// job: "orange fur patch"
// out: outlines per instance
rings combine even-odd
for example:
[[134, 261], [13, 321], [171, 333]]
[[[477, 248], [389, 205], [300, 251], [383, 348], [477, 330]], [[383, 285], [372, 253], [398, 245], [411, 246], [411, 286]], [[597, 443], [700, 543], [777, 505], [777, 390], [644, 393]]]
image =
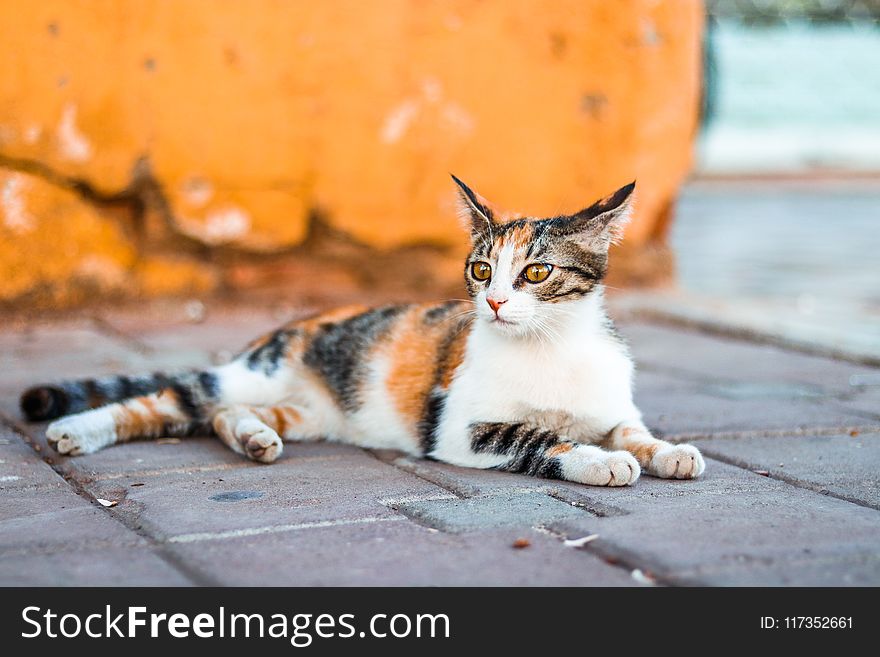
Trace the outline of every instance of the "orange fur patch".
[[460, 328], [456, 328], [457, 333], [448, 349], [444, 363], [442, 363], [442, 375], [440, 384], [444, 390], [449, 388], [453, 380], [455, 374], [458, 368], [464, 360], [466, 344], [469, 330]]
[[640, 441], [632, 441], [623, 445], [624, 449], [632, 454], [643, 468], [648, 466], [656, 453], [662, 445], [659, 441], [644, 442]]
[[[117, 439], [122, 442], [133, 438], [150, 437], [156, 435], [164, 424], [169, 420], [173, 421], [178, 418], [169, 418], [157, 409], [154, 399], [149, 396], [143, 396], [131, 400], [139, 403], [141, 407], [133, 407], [127, 403], [120, 405], [114, 414], [114, 420], [116, 425]], [[173, 391], [162, 391], [166, 394], [174, 395]]]
[[259, 416], [261, 420], [276, 431], [281, 437], [287, 433], [296, 425], [301, 423], [302, 417], [293, 407], [271, 407], [267, 409], [253, 409], [256, 411], [260, 411]]
[[500, 238], [498, 246], [499, 250], [509, 244], [517, 251], [526, 249], [532, 241], [534, 234], [534, 227], [527, 222], [524, 226], [509, 230]]
[[387, 389], [393, 400], [396, 408], [410, 426], [415, 429], [422, 416], [426, 400], [434, 380], [439, 342], [443, 335], [442, 326], [428, 327], [422, 321], [424, 308], [416, 307], [407, 313], [396, 326], [390, 342], [385, 348], [392, 365], [386, 383]]
[[[416, 432], [426, 406], [427, 399], [439, 375], [439, 385], [445, 389], [449, 387], [456, 370], [462, 361], [468, 332], [463, 314], [453, 308], [448, 317], [439, 321], [428, 321], [425, 316], [435, 305], [415, 306], [401, 317], [388, 342], [380, 347], [377, 353], [387, 354], [391, 361], [391, 367], [386, 383], [386, 388], [397, 410], [412, 430]], [[442, 348], [446, 340], [452, 341]]]
[[563, 442], [556, 445], [547, 450], [545, 454], [546, 458], [552, 458], [568, 452], [572, 450], [574, 446], [570, 443]]

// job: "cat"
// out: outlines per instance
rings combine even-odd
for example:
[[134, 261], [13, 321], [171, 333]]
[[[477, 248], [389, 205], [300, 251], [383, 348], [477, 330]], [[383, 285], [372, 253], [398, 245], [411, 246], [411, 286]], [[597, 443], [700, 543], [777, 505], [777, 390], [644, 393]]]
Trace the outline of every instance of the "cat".
[[453, 175], [472, 245], [463, 272], [470, 301], [378, 307], [347, 307], [288, 324], [255, 341], [229, 363], [201, 371], [141, 376], [114, 376], [33, 387], [21, 395], [22, 413], [31, 421], [55, 419], [46, 430], [49, 443], [61, 455], [80, 455], [131, 439], [213, 433], [234, 451], [258, 462], [271, 463], [281, 455], [284, 441], [334, 440], [370, 448], [387, 448], [460, 466], [508, 471], [599, 486], [632, 485], [643, 472], [663, 478], [693, 479], [704, 471], [704, 459], [694, 446], [668, 443], [651, 436], [632, 400], [633, 362], [603, 309], [603, 284], [610, 245], [620, 237], [630, 214], [635, 182], [575, 214], [541, 219], [502, 214]]

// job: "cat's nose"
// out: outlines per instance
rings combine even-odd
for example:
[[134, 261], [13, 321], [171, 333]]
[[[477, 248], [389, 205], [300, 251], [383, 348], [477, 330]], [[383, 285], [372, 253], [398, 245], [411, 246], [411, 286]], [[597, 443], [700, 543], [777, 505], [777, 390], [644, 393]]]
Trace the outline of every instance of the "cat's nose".
[[507, 302], [507, 299], [496, 299], [491, 297], [487, 297], [486, 300], [488, 304], [497, 315], [500, 306]]

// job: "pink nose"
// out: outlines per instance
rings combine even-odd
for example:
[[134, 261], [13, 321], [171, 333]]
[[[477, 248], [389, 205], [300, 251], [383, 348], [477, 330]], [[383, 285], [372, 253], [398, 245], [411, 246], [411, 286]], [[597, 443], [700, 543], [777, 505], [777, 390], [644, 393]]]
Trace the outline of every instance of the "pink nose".
[[497, 314], [499, 309], [503, 304], [507, 302], [507, 299], [499, 300], [489, 297], [487, 297], [486, 301], [493, 311]]

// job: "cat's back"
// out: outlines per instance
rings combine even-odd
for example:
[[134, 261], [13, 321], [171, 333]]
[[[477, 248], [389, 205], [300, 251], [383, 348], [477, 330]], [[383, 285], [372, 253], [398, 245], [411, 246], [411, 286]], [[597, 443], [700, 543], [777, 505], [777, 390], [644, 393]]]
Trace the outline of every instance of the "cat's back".
[[336, 418], [333, 424], [349, 440], [370, 447], [390, 447], [421, 454], [428, 426], [433, 425], [431, 397], [434, 390], [447, 388], [462, 359], [471, 323], [472, 306], [470, 302], [451, 301], [442, 303], [397, 305], [374, 308], [345, 308], [289, 324], [284, 330], [294, 336], [287, 359], [298, 385], [311, 379], [311, 390], [291, 390], [292, 397], [315, 406], [322, 398], [321, 407], [332, 404]]

